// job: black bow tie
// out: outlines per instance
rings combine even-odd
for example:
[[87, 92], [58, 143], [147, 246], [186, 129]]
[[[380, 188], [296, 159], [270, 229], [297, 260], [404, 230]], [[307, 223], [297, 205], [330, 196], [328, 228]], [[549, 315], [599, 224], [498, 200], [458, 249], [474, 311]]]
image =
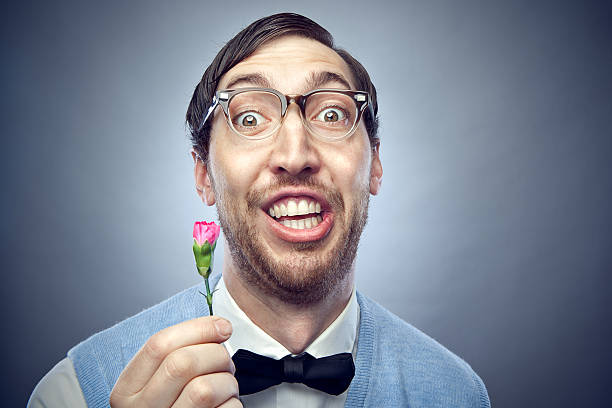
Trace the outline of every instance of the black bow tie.
[[344, 392], [349, 386], [354, 375], [355, 369], [351, 353], [343, 353], [316, 359], [306, 352], [296, 357], [286, 356], [279, 360], [259, 355], [240, 348], [232, 357], [236, 368], [235, 376], [239, 384], [239, 395], [246, 395], [258, 392], [283, 382], [302, 383], [312, 388], [334, 395], [338, 395]]

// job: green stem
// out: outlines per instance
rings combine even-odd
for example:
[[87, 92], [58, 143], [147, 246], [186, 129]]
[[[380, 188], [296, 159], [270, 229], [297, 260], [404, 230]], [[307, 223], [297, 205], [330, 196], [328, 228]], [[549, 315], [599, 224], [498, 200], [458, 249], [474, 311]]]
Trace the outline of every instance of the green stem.
[[214, 315], [213, 314], [212, 301], [212, 294], [210, 291], [208, 278], [205, 278], [205, 282], [206, 290], [207, 294], [206, 295], [207, 303], [209, 307], [210, 316]]

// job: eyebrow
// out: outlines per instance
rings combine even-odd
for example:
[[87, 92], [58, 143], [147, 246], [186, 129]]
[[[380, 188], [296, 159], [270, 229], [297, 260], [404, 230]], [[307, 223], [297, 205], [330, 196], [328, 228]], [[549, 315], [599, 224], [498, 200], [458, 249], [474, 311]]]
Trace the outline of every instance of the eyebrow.
[[[344, 76], [338, 73], [327, 71], [321, 72], [312, 72], [307, 79], [305, 88], [308, 90], [322, 88], [331, 83], [338, 83], [343, 87], [347, 89], [351, 89], [351, 86]], [[233, 79], [226, 85], [225, 89], [233, 89], [238, 85], [242, 83], [264, 88], [272, 88], [270, 80], [263, 73], [253, 73], [249, 74], [241, 75]]]
[[345, 78], [345, 77], [338, 73], [326, 71], [321, 72], [312, 72], [306, 83], [309, 90], [313, 89], [322, 88], [329, 83], [334, 82], [341, 84], [341, 86], [347, 89], [351, 89], [349, 82]]
[[271, 88], [270, 82], [266, 76], [260, 73], [253, 73], [249, 74], [241, 75], [233, 79], [226, 85], [225, 89], [234, 89], [238, 83], [246, 83], [258, 86], [264, 88]]

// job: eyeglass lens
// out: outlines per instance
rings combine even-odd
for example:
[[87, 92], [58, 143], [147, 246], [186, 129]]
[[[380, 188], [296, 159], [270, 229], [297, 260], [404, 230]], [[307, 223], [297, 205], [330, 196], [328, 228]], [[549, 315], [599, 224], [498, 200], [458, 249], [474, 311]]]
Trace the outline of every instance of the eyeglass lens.
[[[279, 128], [282, 120], [281, 116], [282, 104], [278, 96], [274, 93], [262, 91], [246, 91], [235, 95], [229, 100], [228, 110], [230, 121], [235, 131], [248, 138], [262, 138], [268, 136]], [[353, 128], [358, 115], [356, 103], [351, 96], [340, 93], [323, 91], [311, 94], [307, 99], [303, 114], [306, 126], [315, 134], [325, 138], [336, 139], [346, 136]]]

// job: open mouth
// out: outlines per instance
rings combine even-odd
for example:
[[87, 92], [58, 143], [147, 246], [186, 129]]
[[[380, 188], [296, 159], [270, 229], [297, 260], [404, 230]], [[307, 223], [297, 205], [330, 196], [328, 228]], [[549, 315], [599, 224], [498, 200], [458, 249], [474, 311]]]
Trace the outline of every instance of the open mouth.
[[287, 197], [274, 202], [268, 209], [268, 214], [278, 222], [289, 228], [298, 229], [310, 229], [315, 227], [323, 221], [321, 203], [310, 197]]
[[308, 242], [321, 240], [327, 236], [334, 224], [334, 214], [324, 197], [315, 192], [297, 191], [293, 190], [280, 193], [271, 199], [262, 208], [266, 215], [270, 229], [275, 235], [285, 241], [292, 242]]

